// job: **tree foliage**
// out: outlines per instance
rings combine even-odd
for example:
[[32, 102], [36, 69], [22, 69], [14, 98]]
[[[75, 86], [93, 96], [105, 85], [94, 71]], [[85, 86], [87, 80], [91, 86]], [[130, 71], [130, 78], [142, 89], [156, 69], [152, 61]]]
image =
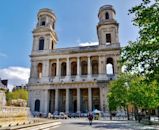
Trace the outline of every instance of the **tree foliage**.
[[28, 91], [23, 89], [19, 89], [17, 90], [16, 90], [12, 92], [7, 92], [6, 97], [8, 105], [9, 103], [10, 105], [11, 100], [16, 99], [23, 99], [27, 101], [28, 101]]
[[129, 90], [129, 102], [138, 108], [143, 109], [149, 110], [152, 109], [156, 109], [159, 105], [159, 87], [157, 82], [155, 81], [153, 81], [149, 83], [145, 82], [143, 78], [142, 77], [138, 77], [138, 78], [133, 79], [131, 82]]
[[109, 106], [110, 110], [115, 110], [118, 108], [125, 108], [130, 104], [140, 109], [147, 109], [145, 110], [156, 109], [159, 105], [159, 85], [155, 80], [151, 82], [145, 82], [145, 81], [144, 77], [135, 75], [126, 74], [122, 74], [116, 79], [118, 80], [111, 81], [110, 86], [110, 90], [108, 96]]
[[129, 103], [128, 98], [128, 88], [131, 81], [132, 76], [127, 74], [122, 74], [118, 76], [117, 80], [111, 81], [109, 87], [110, 87], [109, 90], [110, 90], [108, 96], [109, 106], [110, 110], [116, 110], [118, 108], [126, 108]]
[[128, 46], [124, 47], [122, 50], [121, 60], [122, 64], [126, 66], [126, 70], [129, 72], [135, 72], [146, 77], [147, 80], [151, 80], [155, 79], [159, 81], [159, 12], [158, 14], [159, 8], [159, 0], [142, 0], [142, 1], [139, 5], [134, 7], [130, 10], [129, 9], [130, 14], [134, 14], [133, 23], [133, 24], [139, 28], [139, 36], [137, 40], [133, 42], [129, 42]]

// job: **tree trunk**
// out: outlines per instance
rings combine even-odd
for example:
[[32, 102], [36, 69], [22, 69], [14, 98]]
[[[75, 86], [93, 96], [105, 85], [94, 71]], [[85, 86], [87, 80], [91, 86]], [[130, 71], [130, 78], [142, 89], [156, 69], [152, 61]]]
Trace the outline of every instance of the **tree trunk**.
[[135, 105], [134, 112], [135, 119], [137, 122], [138, 118], [138, 109]]
[[126, 109], [127, 109], [127, 119], [130, 120], [129, 112], [128, 107], [128, 105]]
[[148, 119], [150, 125], [151, 123], [151, 110], [149, 108], [148, 113]]
[[159, 120], [159, 108], [158, 106], [157, 110], [158, 122]]
[[112, 112], [110, 112], [110, 120], [112, 120]]

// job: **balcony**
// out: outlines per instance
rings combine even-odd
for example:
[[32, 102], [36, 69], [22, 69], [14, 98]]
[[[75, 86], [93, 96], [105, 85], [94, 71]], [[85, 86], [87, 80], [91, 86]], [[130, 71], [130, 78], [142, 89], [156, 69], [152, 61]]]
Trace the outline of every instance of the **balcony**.
[[101, 75], [95, 74], [93, 75], [83, 75], [77, 76], [79, 75], [69, 76], [63, 76], [47, 77], [43, 77], [40, 79], [35, 78], [31, 78], [29, 79], [29, 83], [33, 84], [37, 84], [50, 83], [61, 83], [76, 82], [83, 82], [94, 81], [98, 81], [102, 80], [107, 81], [114, 80], [116, 79], [116, 75], [115, 74], [111, 74], [105, 75], [106, 74]]

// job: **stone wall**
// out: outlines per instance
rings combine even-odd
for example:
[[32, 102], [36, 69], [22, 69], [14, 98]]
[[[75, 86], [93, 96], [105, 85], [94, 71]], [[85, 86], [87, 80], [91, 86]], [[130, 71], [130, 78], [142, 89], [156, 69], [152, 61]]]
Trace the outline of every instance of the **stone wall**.
[[4, 90], [0, 90], [0, 107], [3, 106], [7, 105], [6, 104], [6, 98], [5, 91]]
[[17, 107], [5, 106], [1, 106], [0, 109], [0, 118], [4, 118], [15, 117], [25, 117], [30, 116], [30, 108], [26, 107]]

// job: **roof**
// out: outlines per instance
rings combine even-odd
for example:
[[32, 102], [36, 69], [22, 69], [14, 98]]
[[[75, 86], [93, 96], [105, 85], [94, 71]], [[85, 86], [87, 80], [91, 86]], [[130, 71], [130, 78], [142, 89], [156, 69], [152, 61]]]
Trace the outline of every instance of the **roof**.
[[9, 80], [1, 80], [0, 78], [0, 88], [7, 89], [8, 81]]

